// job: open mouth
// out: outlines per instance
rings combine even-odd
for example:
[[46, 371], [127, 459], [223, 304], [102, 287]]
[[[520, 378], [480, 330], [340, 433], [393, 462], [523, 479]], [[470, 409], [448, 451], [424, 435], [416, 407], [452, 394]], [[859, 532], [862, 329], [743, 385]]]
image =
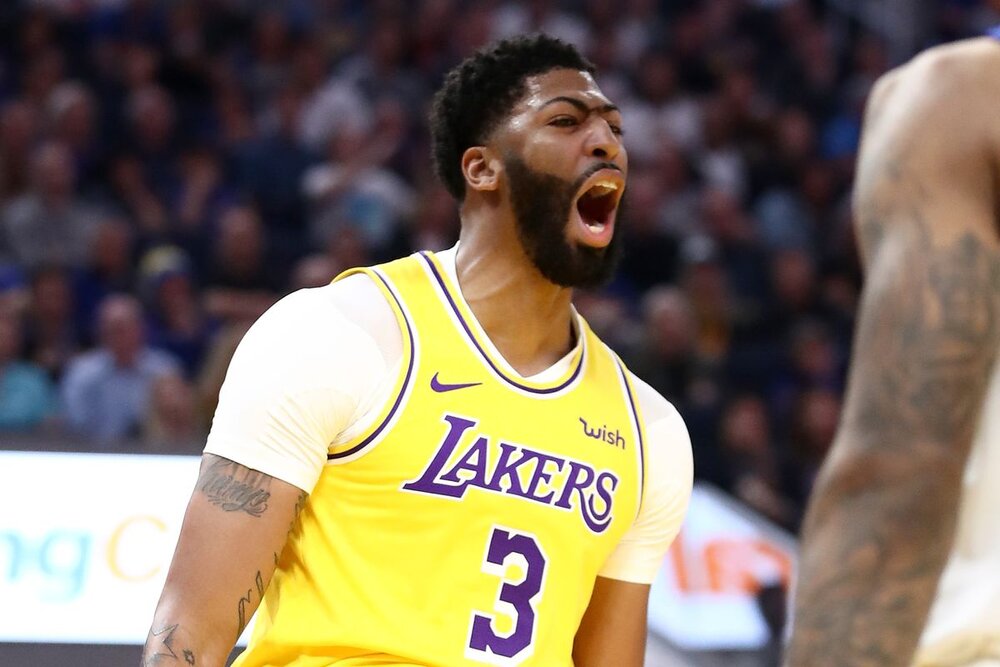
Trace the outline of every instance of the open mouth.
[[585, 188], [577, 198], [576, 207], [585, 228], [594, 237], [594, 241], [602, 244], [610, 240], [610, 234], [613, 224], [616, 210], [623, 193], [624, 183], [619, 175], [610, 176], [605, 171], [586, 184]]

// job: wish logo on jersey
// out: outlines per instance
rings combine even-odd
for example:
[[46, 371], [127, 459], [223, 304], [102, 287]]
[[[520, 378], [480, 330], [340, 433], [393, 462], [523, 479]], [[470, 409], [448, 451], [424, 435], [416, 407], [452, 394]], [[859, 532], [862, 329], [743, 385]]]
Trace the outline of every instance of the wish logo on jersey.
[[402, 485], [401, 490], [461, 499], [471, 486], [489, 492], [513, 496], [565, 510], [577, 510], [588, 529], [601, 534], [611, 524], [614, 493], [620, 479], [610, 470], [596, 470], [586, 463], [537, 451], [522, 445], [500, 441], [492, 449], [489, 436], [470, 431], [478, 421], [446, 413], [443, 418], [449, 429], [431, 461], [418, 479], [409, 481]]

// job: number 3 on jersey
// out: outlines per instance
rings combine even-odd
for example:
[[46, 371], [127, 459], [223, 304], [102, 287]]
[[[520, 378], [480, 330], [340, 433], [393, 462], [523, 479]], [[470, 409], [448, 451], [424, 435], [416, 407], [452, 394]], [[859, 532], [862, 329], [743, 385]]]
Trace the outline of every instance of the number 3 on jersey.
[[[516, 665], [528, 658], [533, 652], [537, 620], [536, 609], [545, 582], [546, 558], [541, 546], [533, 535], [494, 525], [489, 539], [482, 568], [486, 573], [500, 578], [501, 582], [494, 609], [498, 614], [473, 613], [466, 656], [471, 659], [505, 667]], [[498, 622], [498, 615], [504, 615], [512, 621], [509, 631], [503, 631]]]

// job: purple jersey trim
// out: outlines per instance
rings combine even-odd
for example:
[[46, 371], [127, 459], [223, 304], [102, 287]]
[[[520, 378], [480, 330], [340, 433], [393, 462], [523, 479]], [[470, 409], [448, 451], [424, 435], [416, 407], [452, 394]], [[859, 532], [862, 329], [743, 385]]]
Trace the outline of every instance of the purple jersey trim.
[[351, 455], [368, 446], [377, 438], [391, 420], [401, 405], [403, 397], [410, 382], [413, 370], [415, 357], [414, 340], [414, 333], [410, 322], [399, 299], [391, 288], [388, 282], [376, 269], [371, 272], [384, 284], [387, 291], [392, 297], [403, 317], [407, 329], [409, 345], [409, 362], [403, 382], [392, 406], [383, 420], [374, 431], [369, 434], [363, 441], [347, 450], [335, 453], [328, 453], [327, 460], [337, 460]]
[[639, 493], [637, 508], [637, 517], [642, 505], [644, 487], [645, 466], [644, 455], [644, 445], [641, 425], [638, 412], [633, 394], [631, 385], [628, 380], [626, 372], [620, 360], [615, 355], [615, 361], [622, 379], [628, 399], [630, 410], [635, 427], [639, 453], [639, 462], [640, 472], [638, 481]]
[[994, 38], [1000, 40], [1000, 26], [994, 26], [986, 31], [986, 35]]
[[[447, 299], [449, 305], [469, 338], [481, 356], [497, 375], [509, 384], [517, 388], [530, 393], [546, 395], [555, 393], [564, 389], [574, 382], [583, 368], [584, 354], [580, 355], [576, 367], [568, 379], [560, 385], [546, 388], [538, 388], [523, 384], [508, 376], [496, 365], [479, 343], [454, 300], [442, 276], [427, 252], [420, 252], [419, 256], [426, 262], [438, 284]], [[580, 335], [586, 335], [582, 330]]]

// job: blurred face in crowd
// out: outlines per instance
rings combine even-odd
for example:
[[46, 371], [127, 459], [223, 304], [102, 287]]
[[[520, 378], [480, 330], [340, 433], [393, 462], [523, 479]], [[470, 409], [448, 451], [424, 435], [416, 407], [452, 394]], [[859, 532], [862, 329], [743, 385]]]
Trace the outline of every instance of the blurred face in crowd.
[[722, 439], [725, 446], [731, 451], [746, 454], [763, 454], [768, 451], [770, 439], [770, 426], [766, 409], [762, 401], [755, 397], [744, 397], [733, 402], [725, 412], [722, 424]]
[[292, 285], [294, 289], [320, 287], [328, 284], [342, 270], [332, 257], [324, 254], [314, 254], [304, 258], [297, 263], [293, 272]]
[[556, 284], [568, 287], [593, 287], [605, 283], [613, 274], [619, 254], [619, 234], [614, 233], [627, 172], [627, 155], [621, 140], [621, 116], [587, 73], [563, 68], [527, 78], [525, 93], [495, 137], [502, 156], [508, 196], [523, 249], [544, 277]]
[[137, 141], [144, 147], [151, 149], [157, 149], [164, 148], [170, 139], [173, 129], [175, 117], [173, 104], [168, 94], [162, 89], [154, 85], [149, 85], [135, 92], [130, 100], [130, 110], [131, 120]]
[[64, 141], [75, 147], [82, 147], [87, 145], [93, 138], [96, 109], [94, 100], [88, 89], [81, 85], [74, 83], [60, 85], [53, 93], [50, 100], [50, 111], [56, 134]]
[[33, 161], [35, 185], [40, 194], [47, 199], [62, 199], [71, 195], [75, 186], [75, 176], [71, 157], [68, 150], [62, 144], [48, 143], [39, 148]]
[[100, 338], [103, 346], [110, 352], [119, 366], [127, 367], [133, 364], [144, 343], [144, 332], [141, 309], [137, 301], [131, 296], [113, 296], [106, 299], [100, 306], [99, 317]]
[[151, 395], [151, 409], [158, 419], [166, 437], [173, 439], [193, 438], [197, 436], [198, 419], [196, 395], [191, 385], [180, 376], [172, 373], [157, 378], [153, 385]]
[[771, 276], [773, 289], [778, 300], [787, 308], [797, 310], [807, 307], [810, 303], [814, 294], [816, 285], [815, 267], [812, 259], [808, 253], [802, 250], [787, 250], [779, 253], [774, 256], [771, 263]]
[[674, 287], [659, 287], [650, 291], [643, 300], [643, 313], [649, 341], [655, 352], [663, 358], [689, 357], [694, 346], [697, 326], [690, 303], [682, 291]]
[[121, 219], [111, 218], [101, 222], [96, 231], [91, 248], [91, 258], [92, 266], [105, 275], [114, 276], [129, 272], [132, 255], [132, 234], [127, 222]]
[[235, 207], [230, 209], [222, 216], [217, 244], [217, 257], [229, 268], [239, 273], [256, 270], [263, 256], [264, 246], [263, 227], [253, 210], [245, 207]]
[[0, 114], [0, 152], [6, 155], [23, 155], [28, 152], [36, 136], [38, 128], [36, 118], [32, 113], [31, 108], [28, 104], [14, 101], [7, 104]]
[[801, 326], [793, 335], [792, 346], [792, 354], [796, 370], [804, 376], [818, 380], [828, 379], [835, 376], [837, 371], [837, 356], [833, 341], [828, 331], [820, 325], [810, 323]]
[[73, 294], [69, 277], [61, 269], [49, 269], [34, 277], [32, 285], [32, 313], [42, 327], [60, 327], [71, 317], [73, 306]]
[[831, 391], [817, 390], [808, 392], [802, 397], [800, 404], [799, 418], [801, 439], [800, 444], [805, 449], [804, 453], [812, 456], [818, 460], [823, 458], [831, 445], [835, 436], [841, 412], [841, 402], [838, 396]]

